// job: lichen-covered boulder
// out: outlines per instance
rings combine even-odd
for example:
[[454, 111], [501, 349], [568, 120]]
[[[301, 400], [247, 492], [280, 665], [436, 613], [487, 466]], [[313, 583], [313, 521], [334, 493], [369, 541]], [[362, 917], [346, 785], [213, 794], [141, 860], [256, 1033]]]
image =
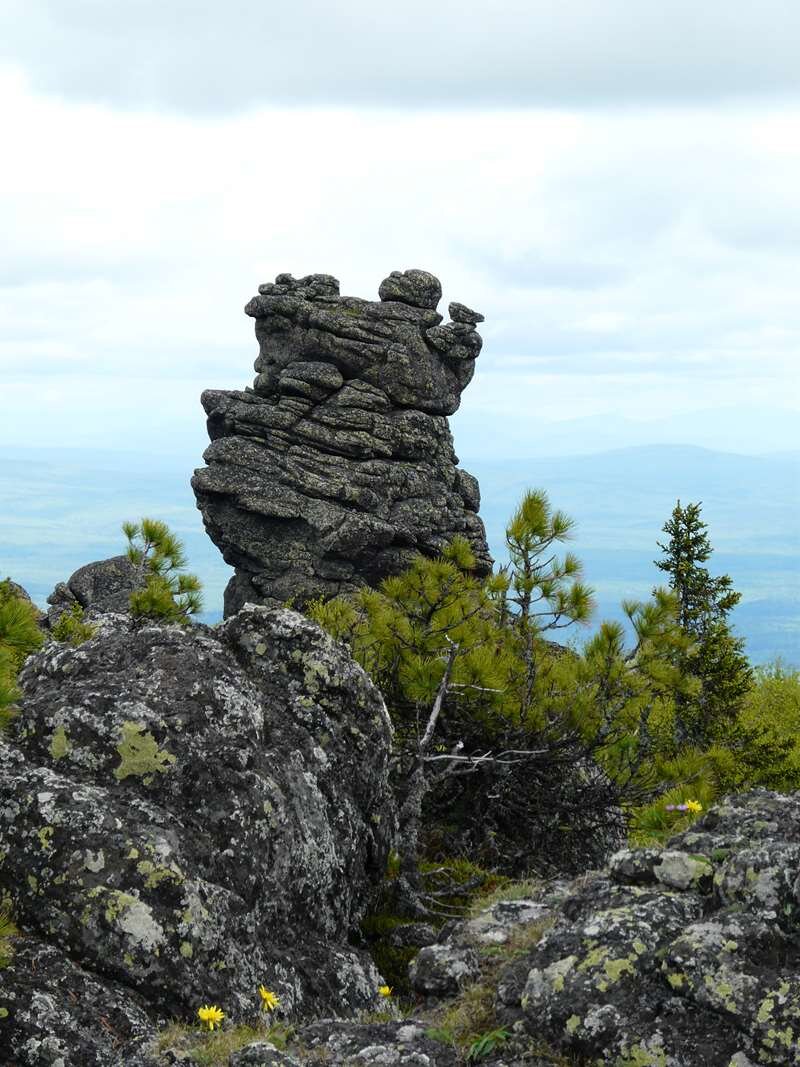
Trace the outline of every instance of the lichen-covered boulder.
[[474, 950], [468, 947], [440, 944], [435, 944], [422, 948], [412, 961], [409, 970], [409, 979], [415, 991], [423, 995], [440, 997], [454, 993], [476, 979], [479, 973], [479, 960]]
[[690, 830], [671, 838], [665, 850], [625, 850], [612, 857], [607, 870], [591, 872], [573, 882], [550, 914], [553, 923], [526, 958], [511, 965], [499, 980], [498, 1003], [506, 1023], [540, 1036], [565, 1053], [613, 1065], [688, 1067], [700, 1063], [725, 1067], [751, 1062], [771, 1065], [800, 1064], [800, 797], [757, 790], [727, 799], [708, 812]]
[[299, 607], [315, 597], [346, 593], [403, 571], [419, 553], [435, 557], [456, 534], [467, 538], [475, 552], [477, 573], [488, 573], [492, 563], [480, 517], [478, 481], [459, 467], [446, 417], [459, 407], [461, 393], [471, 379], [483, 343], [475, 327], [483, 316], [458, 303], [450, 304], [452, 321], [445, 324], [435, 308], [442, 294], [438, 279], [424, 271], [393, 272], [380, 286], [378, 302], [340, 295], [337, 279], [320, 273], [297, 279], [283, 273], [260, 289], [244, 310], [253, 317], [260, 348], [253, 387], [243, 391], [207, 390], [202, 396], [211, 444], [204, 454], [207, 466], [195, 472], [192, 484], [207, 531], [235, 572], [224, 595], [226, 617], [248, 602], [277, 606], [292, 597]]
[[[0, 890], [10, 892], [19, 929], [74, 965], [87, 984], [86, 1015], [101, 1019], [105, 1011], [95, 987], [130, 990], [131, 1007], [157, 1017], [192, 1018], [201, 1003], [218, 1003], [232, 1020], [256, 1016], [260, 983], [277, 993], [284, 1014], [344, 1014], [375, 1005], [380, 978], [369, 958], [348, 943], [384, 870], [395, 818], [387, 778], [391, 727], [382, 699], [363, 671], [323, 631], [294, 612], [249, 606], [217, 628], [133, 624], [129, 616], [102, 615], [97, 634], [78, 648], [50, 643], [28, 660], [20, 678], [25, 700], [8, 741], [0, 743]], [[19, 1066], [41, 1062], [22, 1051], [38, 1034], [28, 1025], [30, 996], [51, 997], [55, 1014], [78, 1019], [43, 970], [19, 983], [19, 970], [0, 971], [0, 1006], [8, 1010]], [[64, 1067], [95, 1061], [72, 1057]], [[120, 1027], [134, 1032], [139, 1017]]]
[[320, 1062], [336, 1067], [359, 1067], [364, 1064], [379, 1067], [455, 1067], [464, 1061], [453, 1047], [429, 1036], [430, 1026], [424, 1022], [411, 1019], [379, 1024], [323, 1021], [303, 1027], [298, 1035], [307, 1051], [306, 1063]]
[[138, 568], [124, 555], [88, 563], [74, 572], [66, 582], [59, 582], [46, 600], [50, 606], [47, 614], [48, 624], [52, 625], [64, 612], [76, 606], [94, 613], [127, 612], [131, 593], [143, 586], [143, 578]]
[[0, 1063], [23, 1067], [53, 1067], [60, 1063], [67, 1067], [110, 1067], [129, 1063], [147, 1042], [153, 1031], [154, 1014], [146, 998], [122, 983], [95, 974], [79, 966], [59, 946], [48, 944], [31, 935], [14, 940], [14, 953], [7, 967], [0, 969]]

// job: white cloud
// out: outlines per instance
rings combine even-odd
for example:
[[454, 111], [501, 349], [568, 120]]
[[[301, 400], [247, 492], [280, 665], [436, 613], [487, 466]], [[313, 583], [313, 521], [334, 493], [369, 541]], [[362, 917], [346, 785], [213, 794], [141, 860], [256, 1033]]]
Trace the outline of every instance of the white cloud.
[[241, 309], [260, 283], [282, 271], [335, 273], [346, 292], [373, 298], [388, 271], [419, 265], [440, 275], [447, 301], [460, 300], [486, 313], [484, 352], [464, 401], [465, 411], [487, 415], [482, 429], [498, 430], [511, 407], [533, 419], [598, 414], [655, 418], [717, 405], [800, 407], [795, 366], [799, 340], [797, 191], [800, 187], [800, 107], [706, 107], [651, 111], [599, 110], [407, 112], [264, 108], [229, 119], [136, 112], [36, 95], [18, 75], [6, 74], [0, 85], [9, 118], [3, 131], [7, 165], [0, 169], [0, 228], [8, 240], [0, 281], [0, 441], [35, 434], [41, 443], [80, 442], [141, 449], [159, 435], [167, 450], [202, 437], [201, 387], [241, 387], [249, 382], [257, 345]]
[[800, 29], [800, 9], [794, 0], [669, 0], [447, 0], [406, 0], [401, 4], [377, 4], [372, 0], [293, 0], [292, 4], [255, 0], [229, 0], [224, 6], [184, 0], [129, 0], [124, 5], [106, 0], [5, 0], [0, 30], [0, 57], [30, 69], [37, 88], [79, 99], [98, 99], [128, 107], [154, 106], [198, 113], [223, 113], [266, 105], [303, 104], [412, 107], [468, 106], [527, 107], [720, 100], [800, 90], [796, 52]]

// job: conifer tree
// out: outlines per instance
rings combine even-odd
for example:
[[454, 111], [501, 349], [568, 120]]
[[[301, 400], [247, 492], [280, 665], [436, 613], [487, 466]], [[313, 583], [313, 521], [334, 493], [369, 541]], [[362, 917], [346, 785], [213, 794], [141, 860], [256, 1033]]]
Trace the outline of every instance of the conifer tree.
[[679, 499], [663, 530], [670, 538], [666, 544], [658, 543], [665, 556], [654, 564], [670, 576], [669, 583], [677, 598], [678, 620], [683, 631], [692, 641], [691, 646], [679, 655], [678, 662], [683, 672], [695, 676], [701, 685], [696, 695], [679, 694], [677, 698], [676, 741], [705, 745], [721, 739], [732, 729], [745, 697], [752, 685], [752, 671], [744, 652], [744, 641], [732, 633], [726, 616], [741, 599], [729, 575], [712, 577], [705, 565], [712, 554], [706, 523], [701, 520], [701, 503], [692, 503], [682, 506]]
[[137, 569], [144, 587], [131, 593], [130, 607], [133, 617], [158, 619], [185, 624], [190, 621], [190, 616], [202, 610], [201, 584], [197, 576], [181, 572], [187, 561], [182, 543], [163, 521], [145, 518], [140, 523], [124, 522], [122, 528], [128, 541], [127, 556]]
[[553, 546], [570, 539], [575, 522], [560, 510], [552, 511], [546, 492], [542, 490], [527, 490], [506, 528], [506, 541], [510, 562], [500, 572], [508, 583], [502, 592], [503, 602], [502, 620], [512, 625], [520, 639], [525, 672], [520, 709], [521, 718], [525, 718], [530, 710], [537, 674], [536, 644], [545, 632], [588, 622], [594, 609], [593, 591], [580, 580], [582, 565], [576, 554], [568, 552], [559, 560]]
[[554, 549], [570, 535], [573, 524], [562, 512], [552, 511], [545, 492], [527, 492], [507, 527], [510, 564], [482, 580], [474, 574], [475, 559], [466, 540], [456, 537], [437, 560], [419, 556], [407, 571], [353, 596], [309, 604], [308, 614], [337, 638], [345, 641], [383, 693], [396, 731], [394, 776], [400, 798], [400, 875], [397, 881], [399, 905], [412, 913], [423, 914], [418, 867], [423, 805], [469, 794], [471, 782], [481, 781], [492, 795], [523, 825], [543, 799], [536, 789], [536, 768], [568, 767], [594, 755], [610, 777], [581, 793], [599, 825], [604, 815], [593, 803], [618, 815], [625, 788], [637, 802], [643, 793], [641, 769], [661, 741], [652, 735], [670, 715], [672, 690], [684, 685], [680, 669], [671, 660], [676, 645], [686, 641], [675, 621], [675, 598], [660, 590], [651, 603], [626, 605], [637, 639], [632, 649], [626, 649], [622, 627], [607, 623], [581, 656], [545, 640], [548, 633], [588, 620], [592, 607], [592, 591], [580, 581], [581, 564], [572, 553], [560, 559]]

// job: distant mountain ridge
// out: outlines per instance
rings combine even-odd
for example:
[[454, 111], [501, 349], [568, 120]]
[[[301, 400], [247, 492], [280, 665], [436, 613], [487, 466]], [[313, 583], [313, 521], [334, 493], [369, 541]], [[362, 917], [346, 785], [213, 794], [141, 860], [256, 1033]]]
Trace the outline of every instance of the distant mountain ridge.
[[[745, 598], [734, 614], [735, 626], [747, 638], [748, 652], [756, 662], [781, 654], [789, 661], [800, 664], [800, 451], [754, 457], [683, 445], [646, 445], [589, 455], [541, 456], [527, 460], [461, 456], [462, 465], [480, 479], [482, 499], [481, 510], [492, 552], [499, 562], [504, 556], [504, 527], [526, 486], [547, 489], [553, 505], [566, 511], [578, 524], [572, 547], [584, 561], [586, 580], [597, 589], [598, 617], [618, 617], [622, 597], [644, 597], [664, 577], [654, 566], [663, 525], [679, 497], [684, 503], [701, 500], [714, 552], [710, 564], [713, 573], [729, 573]], [[11, 575], [41, 604], [56, 584], [86, 562], [117, 554], [124, 549], [121, 521], [148, 515], [164, 519], [185, 541], [191, 569], [199, 575], [205, 587], [206, 619], [214, 622], [222, 613], [222, 592], [231, 572], [205, 533], [189, 484], [190, 472], [202, 462], [199, 455], [146, 456], [81, 449], [4, 449], [0, 450], [0, 576]]]
[[[732, 407], [700, 410], [652, 420], [626, 418], [612, 413], [549, 421], [538, 410], [534, 419], [525, 411], [489, 412], [475, 408], [476, 394], [467, 394], [461, 409], [450, 420], [458, 448], [466, 455], [470, 454], [469, 441], [480, 442], [480, 454], [500, 459], [506, 456], [557, 457], [603, 453], [613, 450], [642, 447], [687, 446], [760, 457], [783, 452], [797, 452], [799, 442], [800, 411], [787, 408]], [[799, 390], [795, 406], [800, 407]]]

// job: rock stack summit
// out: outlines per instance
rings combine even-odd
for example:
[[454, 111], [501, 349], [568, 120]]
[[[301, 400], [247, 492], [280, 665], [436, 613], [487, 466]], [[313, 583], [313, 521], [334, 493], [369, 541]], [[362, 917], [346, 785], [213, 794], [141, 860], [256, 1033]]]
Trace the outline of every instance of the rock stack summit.
[[447, 419], [459, 406], [461, 393], [470, 381], [483, 342], [475, 327], [484, 317], [459, 303], [450, 303], [448, 324], [436, 310], [442, 288], [436, 277], [419, 269], [393, 273], [380, 284], [378, 302], [340, 295], [337, 279], [320, 273], [297, 279], [282, 273], [246, 305], [260, 345], [254, 386], [243, 391], [209, 390], [201, 395], [212, 443], [203, 455], [208, 466], [195, 472], [192, 484], [208, 533], [235, 571], [224, 596], [226, 618], [248, 602], [277, 606], [291, 598], [300, 606], [314, 597], [345, 593], [403, 571], [417, 553], [435, 556], [455, 534], [465, 536], [476, 554], [478, 573], [488, 573], [492, 564], [479, 511], [477, 479], [458, 467]]

